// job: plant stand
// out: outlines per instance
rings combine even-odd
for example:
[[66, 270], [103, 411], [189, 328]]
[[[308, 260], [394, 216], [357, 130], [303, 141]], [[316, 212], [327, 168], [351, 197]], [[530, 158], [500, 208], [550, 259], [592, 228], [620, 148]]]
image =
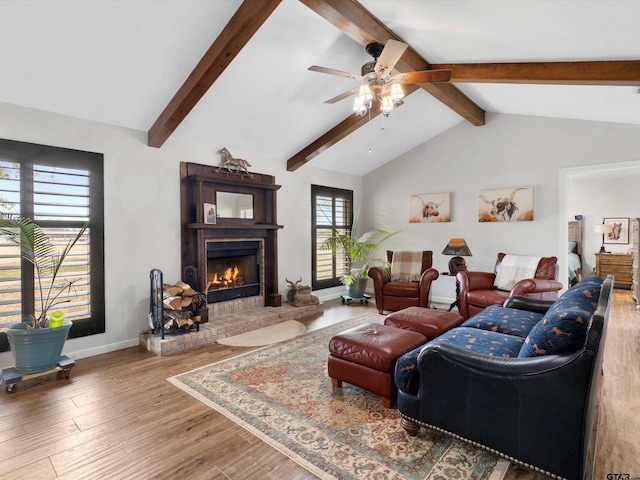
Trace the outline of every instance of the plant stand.
[[364, 304], [368, 304], [371, 297], [370, 295], [365, 293], [362, 297], [357, 297], [355, 298], [345, 294], [341, 296], [342, 303], [345, 304], [350, 305], [353, 300], [359, 300], [361, 304], [364, 303]]
[[57, 365], [53, 368], [42, 372], [27, 374], [21, 374], [14, 368], [10, 368], [0, 372], [2, 375], [1, 379], [6, 385], [6, 391], [9, 393], [14, 393], [19, 382], [22, 381], [40, 377], [54, 373], [62, 372], [65, 379], [69, 379], [70, 375], [70, 371], [75, 365], [75, 361], [63, 354], [58, 360]]

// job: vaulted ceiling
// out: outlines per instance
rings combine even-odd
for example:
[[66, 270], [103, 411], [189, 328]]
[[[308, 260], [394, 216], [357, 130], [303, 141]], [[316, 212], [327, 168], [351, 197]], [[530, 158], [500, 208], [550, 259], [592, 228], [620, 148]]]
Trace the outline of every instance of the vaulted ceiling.
[[[463, 121], [482, 129], [487, 113], [496, 112], [640, 124], [640, 1], [627, 1], [363, 0], [359, 2], [346, 0], [144, 1], [28, 1], [0, 1], [0, 101], [146, 131], [150, 147], [158, 148], [175, 136], [212, 145], [212, 161], [217, 161], [213, 147], [223, 146], [249, 159], [259, 157], [285, 164], [290, 172], [307, 164], [360, 176]], [[386, 118], [376, 112], [359, 119], [351, 113], [352, 98], [331, 105], [322, 102], [357, 85], [354, 80], [307, 71], [314, 64], [356, 73], [371, 59], [363, 47], [374, 41], [384, 43], [393, 38], [411, 45], [395, 67], [399, 72], [445, 68], [452, 69], [451, 82], [406, 87], [405, 104]]]

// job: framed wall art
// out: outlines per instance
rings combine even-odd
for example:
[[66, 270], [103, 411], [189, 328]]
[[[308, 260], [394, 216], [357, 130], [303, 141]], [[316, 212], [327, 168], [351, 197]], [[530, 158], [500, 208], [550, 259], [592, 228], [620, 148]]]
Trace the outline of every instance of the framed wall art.
[[216, 205], [208, 203], [203, 203], [204, 220], [203, 220], [205, 224], [216, 224], [217, 220], [217, 216]]
[[603, 218], [603, 224], [612, 226], [612, 231], [604, 235], [604, 244], [629, 244], [629, 218]]
[[451, 222], [451, 212], [450, 193], [435, 193], [433, 194], [414, 194], [409, 196], [409, 223], [428, 223]]
[[480, 192], [478, 200], [478, 222], [500, 222], [533, 221], [533, 187], [519, 187], [517, 188], [509, 188], [489, 190], [484, 190]]

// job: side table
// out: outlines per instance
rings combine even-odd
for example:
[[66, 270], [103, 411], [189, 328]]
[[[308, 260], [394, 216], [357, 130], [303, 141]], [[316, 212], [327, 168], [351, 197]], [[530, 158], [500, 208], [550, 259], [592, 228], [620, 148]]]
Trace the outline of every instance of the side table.
[[[439, 276], [431, 285], [431, 296], [432, 302], [438, 304], [440, 308], [449, 309], [446, 311], [450, 312], [453, 308], [458, 306], [458, 297], [460, 290], [460, 286], [459, 286], [455, 276], [448, 272], [440, 272]], [[451, 297], [453, 297], [453, 284], [455, 281], [455, 296], [453, 302], [451, 302]]]
[[[449, 310], [446, 311], [449, 312], [455, 307], [460, 311], [460, 283], [456, 277], [456, 298], [454, 302], [450, 305], [449, 306]], [[455, 275], [451, 275], [448, 271], [447, 273], [443, 272], [442, 273], [441, 275], [448, 275], [454, 277], [455, 277]]]

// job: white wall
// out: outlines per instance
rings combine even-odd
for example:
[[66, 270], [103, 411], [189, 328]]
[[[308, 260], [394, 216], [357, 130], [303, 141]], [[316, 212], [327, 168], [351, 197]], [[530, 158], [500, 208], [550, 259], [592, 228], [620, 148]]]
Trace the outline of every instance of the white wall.
[[[434, 250], [434, 268], [446, 272], [449, 257], [440, 255], [450, 237], [465, 237], [473, 256], [466, 259], [471, 270], [491, 271], [498, 252], [545, 256], [554, 255], [560, 258], [560, 272], [566, 272], [566, 239], [566, 222], [569, 218], [566, 209], [565, 188], [560, 181], [560, 170], [605, 164], [640, 160], [640, 125], [619, 124], [488, 113], [486, 126], [474, 127], [465, 121], [369, 174], [364, 179], [364, 186], [367, 224], [402, 232], [390, 240], [386, 247], [399, 250]], [[534, 222], [478, 223], [478, 195], [481, 189], [534, 186]], [[452, 219], [451, 223], [408, 224], [408, 199], [410, 194], [452, 192]], [[630, 190], [616, 188], [619, 201], [628, 203], [623, 216], [640, 216], [640, 205], [631, 201]], [[606, 215], [623, 215], [623, 210], [612, 205]], [[580, 213], [586, 215], [586, 210], [572, 204]], [[592, 214], [601, 218], [605, 212]]]
[[[216, 151], [219, 147], [188, 142], [173, 137], [160, 149], [146, 147], [146, 133], [99, 123], [0, 103], [0, 138], [96, 152], [104, 154], [105, 210], [105, 249], [106, 333], [67, 341], [64, 353], [79, 358], [137, 345], [139, 331], [147, 327], [149, 272], [152, 268], [162, 269], [165, 282], [172, 283], [181, 279], [180, 250], [180, 230], [179, 163], [183, 161], [214, 165], [219, 165], [220, 158]], [[236, 157], [248, 159], [252, 164], [252, 171], [274, 175], [281, 188], [278, 194], [278, 222], [285, 227], [278, 233], [280, 293], [287, 293], [285, 278], [302, 276], [304, 283], [311, 282], [310, 210], [311, 200], [310, 183], [354, 190], [356, 203], [361, 199], [362, 179], [306, 166], [295, 172], [286, 172], [285, 159], [262, 158], [259, 153], [236, 152], [228, 146]], [[12, 365], [13, 361], [9, 352], [0, 353], [0, 368]], [[224, 146], [224, 139], [220, 139], [220, 146]]]
[[[449, 258], [440, 254], [449, 237], [465, 237], [474, 256], [467, 260], [471, 269], [491, 270], [498, 251], [536, 255], [562, 255], [566, 242], [559, 242], [562, 226], [567, 221], [565, 190], [558, 171], [640, 160], [640, 126], [509, 115], [488, 114], [486, 127], [474, 127], [464, 122], [362, 178], [330, 172], [308, 166], [286, 173], [285, 159], [262, 158], [259, 152], [236, 152], [228, 145], [234, 156], [251, 161], [253, 171], [273, 175], [282, 187], [278, 194], [278, 222], [285, 226], [278, 234], [280, 293], [286, 293], [285, 277], [302, 277], [304, 282], [311, 282], [310, 209], [311, 183], [354, 190], [355, 206], [362, 211], [362, 231], [374, 227], [402, 231], [383, 247], [394, 249], [433, 249], [435, 267], [444, 272]], [[146, 147], [146, 133], [0, 103], [0, 137], [15, 140], [103, 153], [105, 157], [105, 247], [106, 333], [68, 341], [64, 352], [78, 358], [136, 345], [138, 333], [147, 323], [149, 269], [160, 268], [167, 283], [180, 279], [179, 161], [218, 165], [217, 147], [183, 141], [174, 136], [160, 149]], [[534, 222], [487, 224], [477, 222], [478, 190], [533, 185], [535, 216]], [[409, 194], [452, 192], [452, 222], [445, 224], [409, 224], [407, 220]], [[613, 208], [594, 216], [640, 216], [628, 199], [628, 209]], [[318, 292], [323, 300], [341, 293], [342, 286]], [[9, 352], [0, 354], [0, 367], [13, 364]], [[629, 198], [624, 189], [618, 189], [622, 203]]]

